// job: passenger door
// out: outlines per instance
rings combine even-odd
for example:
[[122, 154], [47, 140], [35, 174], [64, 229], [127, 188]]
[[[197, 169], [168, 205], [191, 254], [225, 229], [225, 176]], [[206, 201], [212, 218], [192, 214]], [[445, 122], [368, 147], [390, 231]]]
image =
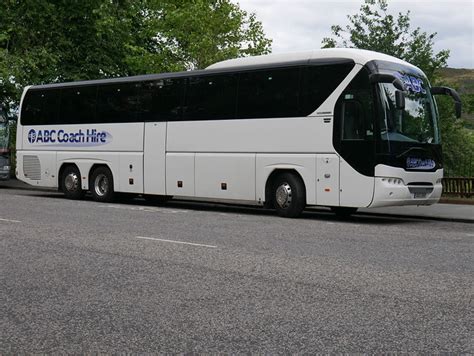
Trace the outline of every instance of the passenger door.
[[374, 138], [375, 126], [375, 114], [373, 92], [366, 69], [362, 68], [338, 99], [335, 110], [333, 144], [341, 157], [340, 164], [340, 206], [355, 207], [364, 207], [369, 205], [372, 201], [374, 186], [375, 156], [375, 142]]

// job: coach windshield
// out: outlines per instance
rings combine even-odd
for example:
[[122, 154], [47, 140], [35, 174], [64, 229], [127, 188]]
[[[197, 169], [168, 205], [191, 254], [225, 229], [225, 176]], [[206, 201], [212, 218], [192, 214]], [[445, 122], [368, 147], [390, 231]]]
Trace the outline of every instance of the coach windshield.
[[392, 74], [403, 82], [405, 87], [405, 108], [397, 108], [395, 97], [397, 90], [393, 84], [389, 83], [383, 83], [379, 84], [379, 90], [382, 109], [382, 115], [379, 116], [380, 138], [386, 141], [393, 141], [419, 143], [438, 144], [440, 140], [439, 133], [436, 107], [428, 85], [427, 80], [423, 77], [397, 71], [390, 74]]
[[[393, 82], [373, 83], [376, 106], [376, 116], [375, 120], [376, 130], [376, 164], [382, 164], [412, 170], [434, 171], [442, 167], [442, 156], [438, 123], [438, 113], [435, 100], [432, 95], [430, 85], [424, 73], [415, 67], [398, 63], [383, 61], [373, 61], [367, 65], [371, 73], [386, 74], [398, 79], [401, 83], [397, 89]], [[399, 97], [402, 91], [404, 99], [404, 105], [397, 104], [397, 93]]]

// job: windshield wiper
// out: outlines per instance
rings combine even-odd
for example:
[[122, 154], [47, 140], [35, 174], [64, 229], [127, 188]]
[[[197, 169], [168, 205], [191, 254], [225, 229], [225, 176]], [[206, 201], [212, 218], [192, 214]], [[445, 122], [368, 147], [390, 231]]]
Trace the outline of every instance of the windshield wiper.
[[397, 154], [397, 158], [400, 158], [407, 155], [409, 152], [414, 151], [420, 151], [424, 153], [428, 153], [430, 152], [426, 149], [421, 147], [410, 147], [402, 153], [398, 155]]

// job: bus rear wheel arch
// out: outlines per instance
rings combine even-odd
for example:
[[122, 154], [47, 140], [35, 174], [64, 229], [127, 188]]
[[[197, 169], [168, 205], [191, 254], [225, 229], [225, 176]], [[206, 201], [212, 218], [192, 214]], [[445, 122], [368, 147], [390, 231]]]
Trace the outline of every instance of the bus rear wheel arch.
[[267, 190], [266, 205], [273, 206], [279, 216], [291, 218], [299, 217], [306, 205], [306, 191], [304, 183], [299, 174], [293, 171], [279, 171], [272, 173], [267, 184]]
[[111, 202], [115, 196], [113, 174], [107, 166], [97, 166], [92, 169], [92, 173], [90, 174], [89, 187], [92, 197], [95, 201], [102, 202]]
[[80, 172], [78, 168], [75, 164], [67, 164], [61, 167], [59, 177], [59, 185], [60, 189], [64, 194], [66, 198], [75, 200], [83, 198], [85, 193], [82, 189], [81, 176]]

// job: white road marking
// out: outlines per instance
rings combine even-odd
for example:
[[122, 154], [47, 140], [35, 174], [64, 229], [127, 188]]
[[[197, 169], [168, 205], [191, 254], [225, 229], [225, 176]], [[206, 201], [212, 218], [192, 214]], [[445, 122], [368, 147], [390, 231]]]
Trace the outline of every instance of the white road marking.
[[474, 237], [474, 234], [469, 234], [468, 232], [467, 236], [471, 236]]
[[134, 238], [143, 239], [156, 241], [163, 242], [167, 242], [172, 243], [189, 245], [193, 246], [204, 247], [213, 248], [217, 248], [217, 246], [211, 245], [202, 244], [186, 242], [173, 240], [169, 240], [156, 238], [139, 236], [137, 236]]
[[6, 219], [0, 218], [0, 221], [11, 222], [18, 223], [22, 222], [21, 221], [9, 219]]

